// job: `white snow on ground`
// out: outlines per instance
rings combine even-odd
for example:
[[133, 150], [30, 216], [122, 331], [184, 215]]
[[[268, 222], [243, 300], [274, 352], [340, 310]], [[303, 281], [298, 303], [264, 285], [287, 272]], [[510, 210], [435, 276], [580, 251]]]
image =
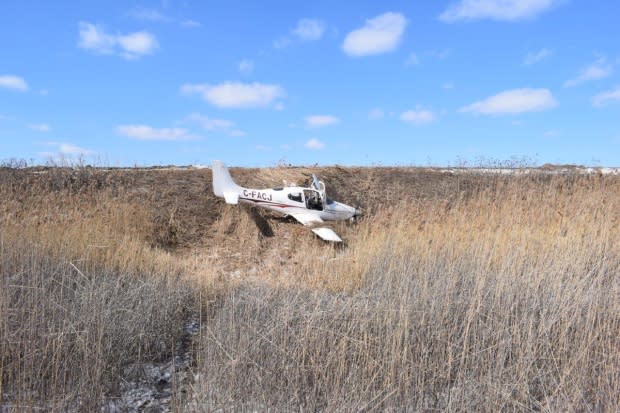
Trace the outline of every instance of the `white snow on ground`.
[[513, 175], [526, 175], [535, 173], [538, 174], [561, 175], [575, 173], [583, 175], [597, 174], [604, 175], [620, 175], [620, 168], [616, 167], [562, 167], [542, 168], [538, 167], [534, 168], [479, 168], [457, 167], [455, 168], [442, 168], [438, 169], [440, 172], [452, 174], [490, 174]]

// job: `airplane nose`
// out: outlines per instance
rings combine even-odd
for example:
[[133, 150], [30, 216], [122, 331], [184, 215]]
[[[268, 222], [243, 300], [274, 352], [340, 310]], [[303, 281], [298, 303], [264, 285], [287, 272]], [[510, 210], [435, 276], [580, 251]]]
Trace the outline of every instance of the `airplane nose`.
[[360, 208], [355, 208], [354, 211], [353, 218], [358, 218], [362, 216], [363, 214]]

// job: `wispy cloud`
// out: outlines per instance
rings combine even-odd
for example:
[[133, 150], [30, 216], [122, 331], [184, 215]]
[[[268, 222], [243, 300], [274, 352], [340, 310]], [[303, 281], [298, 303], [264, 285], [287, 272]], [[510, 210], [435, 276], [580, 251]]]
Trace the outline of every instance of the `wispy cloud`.
[[323, 21], [314, 19], [302, 19], [298, 21], [297, 26], [293, 29], [291, 33], [301, 40], [304, 41], [315, 41], [320, 39], [325, 31], [326, 25]]
[[379, 108], [374, 108], [370, 110], [368, 114], [368, 118], [371, 120], [376, 120], [383, 119], [385, 115], [383, 109]]
[[254, 63], [253, 61], [248, 59], [243, 59], [239, 64], [239, 71], [241, 74], [248, 75], [252, 73], [254, 69]]
[[119, 125], [115, 130], [117, 134], [133, 139], [148, 141], [183, 141], [195, 139], [196, 137], [189, 134], [187, 129], [183, 128], [156, 128], [146, 125]]
[[184, 20], [176, 18], [157, 9], [152, 8], [136, 7], [128, 12], [127, 15], [137, 20], [156, 22], [167, 23], [176, 23], [183, 27], [190, 28], [196, 27], [200, 27], [202, 25], [198, 22], [190, 19], [184, 19]]
[[312, 138], [305, 143], [304, 146], [305, 147], [309, 149], [318, 150], [325, 148], [325, 144], [316, 138]]
[[28, 91], [29, 87], [25, 80], [21, 77], [13, 75], [0, 75], [0, 88], [4, 88], [17, 91]]
[[29, 124], [27, 125], [30, 129], [41, 132], [48, 132], [52, 129], [51, 128], [48, 124], [42, 123], [40, 124]]
[[71, 157], [76, 156], [85, 156], [94, 155], [96, 152], [90, 149], [84, 148], [71, 143], [63, 142], [56, 142], [50, 141], [48, 142], [40, 142], [39, 144], [49, 147], [53, 150], [51, 150], [40, 152], [39, 156], [46, 158], [53, 158], [69, 156]]
[[443, 49], [437, 50], [432, 50], [426, 53], [428, 54], [428, 55], [437, 59], [442, 60], [446, 59], [452, 55], [453, 51], [451, 48], [447, 48]]
[[287, 36], [281, 36], [273, 42], [273, 47], [276, 49], [283, 49], [290, 45], [291, 43], [291, 39]]
[[130, 17], [141, 20], [160, 22], [169, 22], [174, 20], [173, 18], [163, 13], [156, 9], [146, 8], [142, 7], [138, 7], [129, 11], [128, 14]]
[[307, 127], [311, 127], [315, 128], [319, 127], [323, 127], [336, 124], [340, 122], [340, 119], [334, 116], [328, 115], [313, 115], [305, 117], [305, 122]]
[[418, 109], [414, 110], [409, 110], [404, 112], [400, 115], [400, 119], [405, 122], [412, 124], [417, 125], [427, 124], [432, 122], [436, 119], [436, 115], [433, 111], [424, 109]]
[[79, 22], [79, 35], [78, 46], [83, 49], [99, 54], [114, 55], [118, 55], [130, 60], [133, 60], [154, 53], [159, 47], [158, 42], [154, 35], [145, 31], [141, 31], [125, 34], [111, 34], [106, 32], [101, 26], [86, 22]]
[[559, 104], [548, 89], [537, 89], [523, 88], [504, 91], [480, 101], [475, 102], [460, 109], [459, 112], [465, 112], [489, 115], [516, 114], [527, 112], [548, 110], [555, 107]]
[[356, 57], [380, 54], [392, 51], [396, 49], [400, 43], [407, 24], [405, 17], [401, 13], [388, 12], [370, 19], [366, 20], [365, 25], [348, 33], [345, 38], [342, 47], [343, 50], [347, 55]]
[[551, 56], [553, 53], [552, 51], [546, 48], [543, 48], [536, 52], [531, 52], [526, 55], [523, 61], [523, 65], [532, 65], [541, 61]]
[[614, 89], [608, 91], [602, 92], [592, 97], [591, 101], [592, 101], [593, 106], [597, 107], [601, 107], [613, 102], [620, 102], [620, 85]]
[[563, 0], [461, 0], [451, 5], [439, 16], [439, 20], [447, 23], [451, 23], [463, 20], [489, 19], [507, 21], [514, 21], [533, 18], [550, 9]]
[[91, 155], [95, 153], [93, 150], [88, 149], [80, 147], [79, 146], [68, 143], [61, 143], [59, 146], [59, 151], [61, 154], [68, 155]]
[[568, 80], [564, 83], [564, 87], [573, 87], [588, 81], [602, 79], [608, 77], [612, 72], [612, 65], [608, 63], [606, 57], [603, 56], [598, 58], [597, 60], [582, 70], [580, 74], [576, 77]]
[[416, 54], [414, 53], [410, 53], [405, 62], [405, 66], [415, 66], [420, 64], [420, 60]]
[[315, 19], [303, 18], [298, 21], [296, 26], [294, 29], [290, 30], [288, 34], [281, 36], [273, 42], [273, 47], [276, 49], [283, 49], [293, 44], [295, 39], [299, 42], [305, 42], [316, 41], [321, 39], [327, 27], [326, 23], [321, 20]]
[[203, 84], [186, 84], [181, 86], [181, 93], [188, 95], [197, 94], [201, 96], [204, 100], [215, 106], [223, 108], [243, 108], [268, 107], [278, 99], [286, 97], [286, 92], [282, 87], [278, 85], [258, 83], [225, 82], [217, 85]]
[[202, 129], [206, 131], [217, 132], [222, 132], [227, 134], [230, 136], [238, 137], [246, 135], [244, 134], [246, 133], [236, 128], [235, 127], [235, 123], [229, 120], [223, 119], [212, 118], [202, 114], [195, 112], [186, 117], [186, 121], [197, 123]]
[[180, 22], [180, 24], [182, 27], [191, 28], [197, 28], [202, 26], [202, 24], [201, 23], [194, 20], [188, 19]]

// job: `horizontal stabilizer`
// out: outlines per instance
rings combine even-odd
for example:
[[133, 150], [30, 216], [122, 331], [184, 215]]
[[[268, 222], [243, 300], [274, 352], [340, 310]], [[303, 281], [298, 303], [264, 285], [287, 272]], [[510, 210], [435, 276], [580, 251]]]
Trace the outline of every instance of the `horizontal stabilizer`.
[[225, 201], [227, 204], [231, 204], [235, 205], [238, 204], [239, 194], [236, 192], [224, 192], [224, 195]]
[[326, 227], [322, 227], [320, 228], [313, 228], [312, 231], [316, 234], [322, 239], [326, 241], [337, 242], [342, 242], [342, 239], [331, 229]]

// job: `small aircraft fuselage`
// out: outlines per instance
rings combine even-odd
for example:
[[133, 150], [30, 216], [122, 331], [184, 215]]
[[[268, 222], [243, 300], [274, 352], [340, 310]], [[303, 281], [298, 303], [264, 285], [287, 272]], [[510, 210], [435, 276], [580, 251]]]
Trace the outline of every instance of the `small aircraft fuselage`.
[[214, 161], [212, 166], [214, 194], [219, 197], [223, 197], [228, 204], [246, 203], [277, 212], [286, 215], [291, 216], [304, 225], [315, 227], [311, 230], [324, 240], [338, 242], [342, 241], [332, 229], [319, 226], [326, 221], [342, 221], [362, 215], [358, 209], [335, 201], [327, 197], [324, 183], [312, 174], [312, 182], [310, 187], [295, 186], [265, 189], [256, 189], [241, 187], [234, 182], [226, 166], [220, 161]]
[[283, 188], [261, 189], [259, 190], [242, 188], [239, 198], [239, 202], [247, 203], [255, 205], [287, 215], [293, 215], [300, 212], [309, 213], [315, 215], [324, 221], [331, 221], [346, 220], [359, 215], [356, 209], [345, 204], [337, 202], [321, 194], [321, 191], [309, 188], [299, 187], [287, 187]]

